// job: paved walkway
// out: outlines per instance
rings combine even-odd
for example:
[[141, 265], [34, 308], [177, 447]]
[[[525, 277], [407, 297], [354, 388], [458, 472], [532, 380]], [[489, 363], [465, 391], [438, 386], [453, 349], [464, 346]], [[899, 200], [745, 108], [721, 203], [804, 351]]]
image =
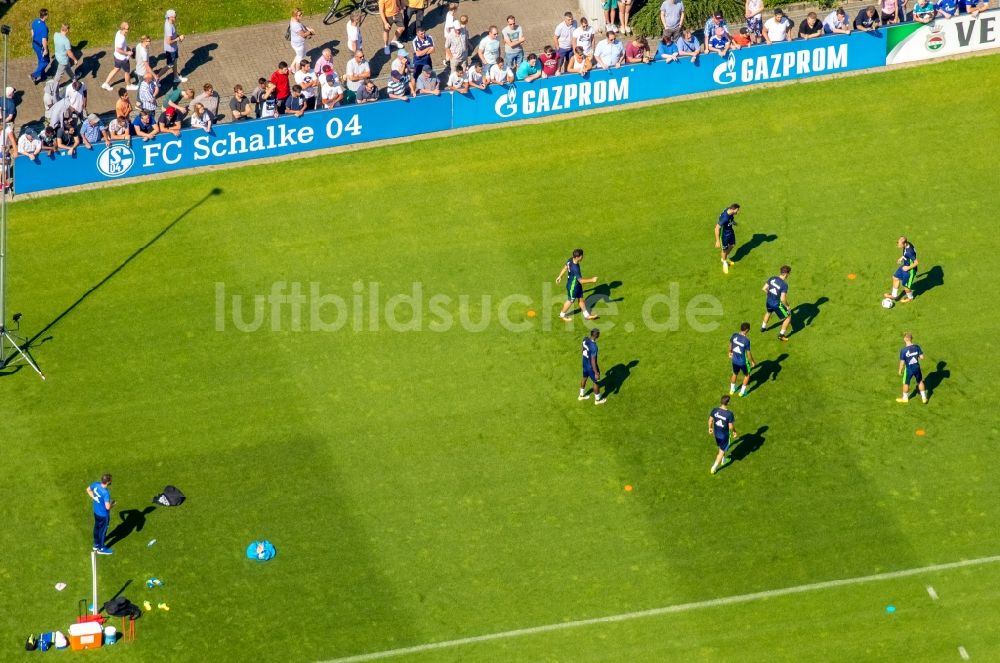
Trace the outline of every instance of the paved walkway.
[[[288, 20], [276, 23], [262, 24], [186, 36], [181, 48], [182, 74], [190, 79], [183, 87], [192, 87], [198, 94], [205, 83], [210, 82], [222, 98], [220, 113], [228, 115], [228, 100], [235, 84], [242, 84], [249, 94], [260, 77], [269, 78], [280, 61], [292, 62], [295, 54], [284, 36]], [[518, 0], [463, 0], [458, 13], [468, 15], [473, 45], [492, 23], [501, 28], [506, 25], [506, 15], [515, 14], [527, 35], [526, 53], [542, 48], [550, 42], [553, 29], [567, 9], [572, 8], [576, 14], [576, 0], [559, 3], [548, 0], [525, 2]], [[113, 49], [110, 45], [85, 49], [81, 72], [88, 88], [88, 110], [102, 114], [113, 110], [119, 85], [115, 85], [116, 92], [107, 92], [100, 87], [111, 66]], [[34, 57], [12, 59], [9, 66], [9, 84], [19, 89], [18, 125], [42, 119], [43, 114], [42, 85], [33, 86], [28, 78], [35, 67]], [[343, 74], [349, 56], [346, 52], [346, 18], [328, 26], [322, 23], [322, 14], [305, 18], [304, 23], [316, 31], [307, 54], [314, 60], [326, 46], [334, 50], [336, 71]], [[373, 76], [385, 80], [388, 76], [388, 57], [383, 52], [381, 21], [378, 16], [366, 16], [362, 26], [363, 46], [372, 68]], [[425, 17], [424, 24], [436, 42], [439, 53], [433, 59], [439, 74], [443, 41], [443, 25], [448, 3], [440, 1]], [[151, 56], [156, 68], [162, 65], [162, 34], [152, 34]], [[108, 43], [113, 42], [116, 26], [110, 25], [108, 32]], [[183, 31], [183, 16], [177, 25]], [[132, 41], [142, 35], [129, 35]], [[412, 39], [412, 23], [408, 39]]]

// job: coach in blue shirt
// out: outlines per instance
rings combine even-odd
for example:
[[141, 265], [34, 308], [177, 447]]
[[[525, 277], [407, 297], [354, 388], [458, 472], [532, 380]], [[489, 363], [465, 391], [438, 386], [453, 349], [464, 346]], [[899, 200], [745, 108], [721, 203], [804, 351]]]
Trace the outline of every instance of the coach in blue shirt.
[[93, 550], [99, 554], [109, 555], [114, 552], [105, 546], [105, 541], [110, 521], [110, 511], [115, 502], [111, 499], [108, 487], [112, 479], [111, 474], [105, 473], [100, 480], [89, 485], [86, 491], [93, 504], [94, 523], [93, 536]]
[[32, 47], [37, 59], [37, 66], [35, 70], [31, 75], [31, 80], [36, 85], [44, 79], [45, 73], [49, 63], [48, 48], [48, 40], [49, 30], [46, 22], [48, 14], [48, 9], [40, 9], [38, 18], [31, 23], [32, 41]]

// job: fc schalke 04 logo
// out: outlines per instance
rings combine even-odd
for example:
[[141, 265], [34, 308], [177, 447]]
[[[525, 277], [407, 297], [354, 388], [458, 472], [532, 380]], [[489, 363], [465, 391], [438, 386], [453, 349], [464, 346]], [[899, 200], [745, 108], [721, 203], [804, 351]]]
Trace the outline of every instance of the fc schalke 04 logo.
[[132, 167], [136, 160], [134, 151], [126, 145], [113, 145], [103, 150], [99, 155], [97, 159], [97, 167], [100, 173], [110, 178], [115, 178], [126, 174]]

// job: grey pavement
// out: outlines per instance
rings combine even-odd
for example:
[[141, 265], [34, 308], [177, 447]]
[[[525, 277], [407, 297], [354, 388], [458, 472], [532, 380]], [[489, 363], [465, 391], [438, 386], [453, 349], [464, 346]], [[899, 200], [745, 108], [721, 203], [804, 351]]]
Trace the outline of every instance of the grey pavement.
[[[269, 78], [280, 61], [292, 62], [295, 54], [284, 36], [288, 21], [247, 26], [208, 33], [184, 33], [184, 15], [177, 16], [178, 31], [186, 35], [180, 51], [181, 74], [190, 79], [182, 87], [192, 87], [197, 95], [205, 83], [210, 83], [221, 96], [220, 114], [228, 115], [228, 100], [235, 84], [242, 84], [250, 94], [261, 77]], [[525, 52], [538, 51], [550, 42], [554, 28], [568, 9], [578, 13], [576, 0], [560, 3], [549, 0], [465, 0], [460, 3], [458, 14], [468, 14], [470, 35], [474, 45], [491, 24], [503, 27], [509, 14], [516, 15], [528, 38]], [[86, 61], [83, 79], [88, 88], [88, 110], [102, 114], [113, 110], [120, 84], [114, 85], [115, 92], [104, 91], [100, 86], [112, 65], [112, 41], [118, 26], [109, 24], [107, 45], [86, 48], [82, 54]], [[35, 57], [11, 59], [9, 66], [9, 83], [19, 90], [18, 125], [43, 119], [42, 85], [34, 86], [28, 78], [35, 67]], [[350, 55], [346, 53], [346, 17], [328, 26], [322, 23], [323, 14], [304, 19], [304, 24], [317, 32], [310, 41], [308, 55], [314, 60], [326, 46], [333, 50], [336, 70], [342, 75]], [[383, 52], [381, 19], [377, 16], [365, 16], [362, 26], [362, 43], [373, 72], [381, 87], [388, 76], [388, 57]], [[434, 57], [435, 72], [441, 73], [441, 52], [443, 48], [443, 26], [448, 2], [438, 2], [425, 16], [424, 25], [437, 43], [438, 54]], [[150, 53], [155, 69], [163, 65], [162, 34], [151, 34], [152, 41]], [[72, 23], [72, 10], [66, 15], [61, 9], [53, 18], [58, 21], [67, 19]], [[170, 89], [175, 81], [165, 77], [163, 91]], [[130, 35], [130, 47], [140, 35]], [[412, 39], [412, 22], [406, 40]], [[130, 97], [135, 101], [138, 93], [132, 92]], [[51, 76], [54, 72], [53, 65], [47, 73]], [[18, 38], [31, 38], [22, 34]]]

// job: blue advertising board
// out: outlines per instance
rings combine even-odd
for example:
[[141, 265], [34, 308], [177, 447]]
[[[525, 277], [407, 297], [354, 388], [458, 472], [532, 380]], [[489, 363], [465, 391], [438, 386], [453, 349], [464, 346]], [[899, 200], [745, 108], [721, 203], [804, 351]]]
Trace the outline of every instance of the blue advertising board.
[[78, 149], [75, 155], [40, 156], [38, 163], [18, 158], [15, 175], [16, 193], [25, 193], [212, 166], [460, 128], [503, 123], [589, 109], [607, 107], [763, 83], [802, 79], [814, 76], [862, 70], [886, 65], [886, 46], [883, 32], [838, 35], [738, 50], [723, 58], [713, 54], [700, 56], [696, 64], [689, 61], [626, 66], [609, 70], [593, 70], [586, 76], [568, 75], [471, 91], [467, 94], [447, 93], [404, 101], [388, 101], [310, 112], [299, 118], [290, 117], [215, 125], [210, 133], [187, 129], [178, 138], [168, 134], [147, 142], [133, 140], [131, 144], [95, 145], [92, 150]]

